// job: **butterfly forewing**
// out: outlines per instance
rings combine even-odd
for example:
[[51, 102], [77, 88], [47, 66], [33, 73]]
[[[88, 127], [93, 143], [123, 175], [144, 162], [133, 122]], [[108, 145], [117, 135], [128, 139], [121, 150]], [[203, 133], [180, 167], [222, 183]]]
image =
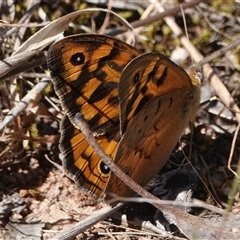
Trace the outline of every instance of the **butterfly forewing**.
[[[128, 64], [122, 73], [119, 86], [119, 95], [121, 111], [121, 129], [123, 136], [119, 144], [114, 161], [123, 171], [139, 184], [143, 186], [155, 176], [165, 163], [178, 140], [182, 132], [187, 125], [193, 113], [192, 109], [195, 108], [194, 112], [196, 113], [199, 102], [199, 93], [198, 86], [193, 85], [191, 80], [186, 72], [164, 56], [158, 53], [148, 53], [137, 57]], [[121, 196], [128, 197], [133, 195], [133, 191], [113, 174], [111, 174], [106, 191], [114, 193]]]
[[83, 34], [67, 37], [52, 45], [49, 50], [47, 59], [55, 90], [61, 101], [62, 105], [70, 119], [78, 112], [82, 113], [85, 119], [89, 122], [90, 128], [98, 129], [104, 126], [108, 126], [115, 123], [118, 119], [119, 110], [118, 107], [118, 83], [121, 72], [127, 63], [141, 53], [138, 50], [125, 43], [109, 37], [90, 34]]
[[61, 125], [61, 130], [60, 149], [64, 156], [63, 164], [65, 171], [69, 177], [73, 179], [86, 191], [96, 196], [102, 195], [104, 189], [108, 178], [108, 170], [104, 171], [105, 167], [100, 159], [93, 149], [89, 146], [81, 132], [71, 124], [71, 120], [79, 111], [88, 123], [98, 142], [108, 155], [114, 157], [119, 138], [119, 114], [118, 85], [121, 72], [128, 62], [140, 54], [139, 50], [121, 41], [105, 36], [90, 34], [82, 34], [64, 38], [50, 47], [47, 58], [48, 66], [50, 70], [55, 90], [60, 100], [62, 106], [67, 115], [63, 119]]

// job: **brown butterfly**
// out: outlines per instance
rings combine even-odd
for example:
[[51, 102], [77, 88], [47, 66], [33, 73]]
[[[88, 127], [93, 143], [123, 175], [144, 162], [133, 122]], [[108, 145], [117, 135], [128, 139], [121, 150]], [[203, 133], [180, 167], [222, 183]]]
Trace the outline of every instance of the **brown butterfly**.
[[66, 174], [80, 185], [82, 189], [96, 196], [103, 196], [105, 191], [128, 197], [134, 193], [112, 173], [109, 180], [110, 173], [108, 168], [88, 144], [83, 135], [71, 121], [76, 113], [80, 112], [89, 125], [98, 142], [107, 154], [111, 156], [119, 167], [134, 180], [142, 186], [154, 177], [166, 162], [183, 130], [196, 113], [199, 102], [199, 80], [194, 73], [191, 77], [184, 70], [160, 53], [141, 54], [139, 50], [119, 40], [104, 35], [83, 34], [67, 37], [51, 46], [48, 53], [47, 60], [57, 95], [66, 114], [63, 118], [61, 124], [61, 130], [60, 149], [64, 157], [63, 164]]

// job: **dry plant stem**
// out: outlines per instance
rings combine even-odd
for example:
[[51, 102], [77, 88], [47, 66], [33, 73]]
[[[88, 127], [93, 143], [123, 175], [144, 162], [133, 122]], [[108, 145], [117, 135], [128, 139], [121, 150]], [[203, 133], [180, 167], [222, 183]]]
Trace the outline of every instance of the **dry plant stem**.
[[[21, 20], [21, 23], [28, 24], [33, 13], [38, 7], [40, 3], [40, 1], [38, 0], [34, 0], [36, 1], [27, 1], [28, 6], [27, 9], [26, 13], [24, 15]], [[18, 29], [18, 32], [15, 43], [14, 44], [14, 51], [18, 49], [18, 47], [22, 44], [23, 38], [27, 28], [25, 27], [21, 27], [23, 28]]]
[[[148, 233], [145, 232], [148, 231], [149, 232], [149, 235], [159, 237], [166, 237], [173, 238], [173, 235], [170, 233], [166, 233], [168, 232], [161, 227], [162, 226], [157, 226], [150, 222], [151, 221], [146, 220], [138, 219], [140, 218], [129, 219], [127, 215], [122, 213], [118, 211], [118, 212], [113, 213], [111, 216], [112, 219], [117, 220], [122, 223], [120, 227], [127, 230], [128, 228], [128, 235], [131, 228], [129, 229], [129, 226], [134, 226], [135, 229], [134, 230], [133, 234], [141, 234], [141, 235], [145, 233], [148, 234]], [[119, 226], [114, 224], [111, 225], [119, 228]], [[113, 233], [116, 234], [118, 233]]]
[[[206, 171], [207, 169], [208, 176], [208, 180], [213, 190], [214, 191], [212, 192], [216, 194], [213, 194], [212, 193], [209, 189], [207, 185], [204, 181], [200, 175], [196, 170], [189, 159], [191, 159], [192, 153], [190, 149], [189, 153], [190, 151], [189, 156], [189, 157], [186, 156], [183, 150], [184, 149], [182, 149], [184, 156], [184, 158], [186, 158], [188, 162], [188, 163], [194, 171], [198, 177], [199, 178], [206, 189], [208, 193], [215, 201], [218, 205], [218, 207], [221, 207], [221, 201], [218, 200], [220, 199], [216, 197], [217, 195], [214, 188], [213, 189], [211, 180], [210, 176], [210, 173], [207, 165], [202, 157], [200, 155], [200, 158], [205, 167]], [[193, 139], [192, 141], [193, 134], [191, 134], [191, 139], [190, 143], [192, 143]], [[193, 133], [193, 129], [191, 128], [189, 129], [191, 129], [191, 133]], [[180, 145], [181, 147], [181, 143], [179, 143]], [[192, 125], [190, 126], [192, 127]], [[197, 207], [196, 205], [195, 207]]]
[[219, 57], [224, 57], [226, 53], [227, 52], [234, 48], [239, 48], [240, 44], [240, 38], [238, 38], [228, 45], [220, 49], [208, 56], [203, 59], [200, 63], [200, 64], [204, 64], [203, 65], [210, 62], [215, 59]]
[[32, 15], [33, 11], [36, 10], [40, 2], [41, 1], [35, 1], [33, 6], [32, 7], [28, 7], [28, 9], [25, 14], [19, 21], [19, 22], [15, 24], [13, 23], [14, 24], [9, 23], [11, 24], [4, 23], [2, 24], [1, 22], [0, 26], [8, 26], [13, 27], [6, 33], [5, 37], [8, 37], [12, 35], [13, 33], [18, 32], [18, 28], [21, 27], [28, 27], [29, 25], [28, 21]]
[[[232, 37], [231, 36], [226, 34], [222, 31], [218, 30], [220, 29], [218, 28], [208, 20], [208, 19], [204, 13], [201, 8], [197, 7], [195, 7], [199, 10], [197, 11], [200, 11], [204, 18], [204, 21], [206, 21], [209, 27], [215, 32], [219, 35], [221, 35], [226, 39], [232, 40]], [[223, 21], [219, 24], [219, 28], [223, 23], [224, 21]], [[224, 17], [223, 18], [224, 20]]]
[[51, 43], [56, 40], [57, 37], [59, 37], [59, 34], [62, 34], [71, 22], [76, 18], [83, 14], [85, 14], [94, 13], [99, 11], [104, 12], [109, 12], [121, 22], [125, 28], [133, 33], [134, 36], [134, 31], [133, 27], [123, 18], [118, 15], [114, 12], [106, 9], [95, 8], [91, 8], [91, 9], [80, 10], [66, 15], [57, 19], [53, 21], [48, 25], [44, 27], [22, 44], [19, 48], [14, 54], [17, 54], [23, 52], [27, 50], [32, 50], [39, 51]]
[[0, 78], [3, 79], [4, 79], [6, 74], [7, 74], [11, 71], [12, 71], [16, 68], [23, 65], [23, 64], [27, 62], [29, 58], [33, 56], [35, 53], [35, 51], [33, 50], [27, 50], [24, 52], [22, 52], [18, 54], [5, 59], [1, 61], [0, 62]]
[[[156, 204], [151, 204], [162, 212], [167, 220], [171, 223], [175, 224], [182, 232], [186, 236], [191, 239], [197, 236], [201, 239], [212, 239], [213, 236], [217, 236], [220, 231], [221, 236], [229, 239], [234, 238], [240, 238], [240, 228], [233, 232], [232, 231], [232, 225], [228, 223], [228, 228], [219, 228], [219, 225], [213, 225], [216, 223], [210, 219], [204, 219], [199, 217], [193, 216], [174, 207], [164, 204], [158, 204], [154, 203]], [[81, 130], [89, 144], [97, 153], [101, 158], [106, 165], [126, 184], [135, 191], [141, 196], [145, 198], [161, 201], [157, 198], [145, 190], [131, 179], [117, 167], [111, 159], [105, 153], [95, 139], [92, 134], [86, 122], [78, 112], [74, 118], [74, 125]], [[222, 218], [215, 220], [222, 223]], [[225, 219], [224, 217], [224, 223], [226, 223]]]
[[[201, 156], [200, 155], [200, 159], [205, 168], [205, 169], [207, 172], [207, 176], [209, 187], [206, 185], [204, 181], [202, 181], [209, 194], [211, 195], [218, 205], [223, 206], [225, 205], [220, 199], [218, 196], [218, 195], [215, 188], [214, 188], [211, 176], [208, 165], [206, 163], [203, 157]], [[210, 186], [211, 192], [209, 189]]]
[[[24, 24], [18, 23], [4, 23], [0, 22], [0, 27], [13, 27], [17, 28], [24, 27], [28, 28], [29, 26], [29, 28], [36, 27], [36, 28], [39, 27], [43, 27], [50, 23], [49, 21], [44, 21], [46, 22], [36, 23], [30, 23], [26, 24], [22, 23]], [[8, 33], [8, 31], [6, 34], [7, 37]], [[9, 35], [11, 35], [10, 33]]]
[[[106, 29], [108, 24], [109, 24], [110, 17], [110, 13], [111, 12], [107, 12], [103, 23], [101, 27], [98, 32], [98, 34], [104, 34], [104, 33]], [[112, 4], [113, 0], [109, 0], [108, 3], [108, 8], [106, 8], [110, 11], [111, 11], [112, 7]]]
[[[239, 191], [239, 184], [240, 168], [240, 164], [238, 164], [237, 169], [236, 175], [233, 181], [231, 190], [228, 196], [228, 200], [226, 210], [228, 212], [230, 212], [235, 201], [237, 194]], [[238, 206], [237, 207], [238, 209]]]
[[7, 115], [1, 123], [0, 121], [0, 133], [2, 132], [4, 128], [8, 126], [12, 121], [16, 119], [16, 118], [23, 110], [27, 108], [28, 104], [29, 103], [31, 99], [35, 99], [36, 95], [36, 94], [40, 94], [43, 89], [49, 84], [50, 80], [43, 80], [36, 85], [34, 87], [31, 91], [29, 91], [27, 95], [24, 96], [21, 100]]
[[[11, 80], [10, 89], [9, 89], [11, 97], [12, 97], [12, 102], [18, 102], [20, 101], [21, 91], [20, 93], [17, 89], [18, 84], [17, 83], [17, 79], [15, 78], [13, 78], [9, 80]], [[22, 18], [24, 23], [27, 24], [29, 23], [31, 17], [34, 10], [35, 9], [37, 8], [40, 2], [39, 0], [37, 1], [33, 1], [35, 2], [29, 1], [27, 2], [28, 6], [27, 11], [23, 17]], [[27, 28], [23, 27], [21, 28], [19, 28], [17, 33], [15, 41], [13, 51], [17, 50], [21, 44], [23, 40], [23, 38]], [[14, 126], [15, 129], [13, 130], [18, 130], [20, 123], [19, 121], [16, 121], [16, 123]], [[22, 89], [22, 87], [19, 88]]]
[[239, 123], [235, 131], [234, 136], [231, 147], [231, 150], [229, 155], [228, 164], [228, 168], [235, 176], [235, 177], [239, 179], [240, 177], [236, 172], [232, 169], [231, 164], [232, 159], [236, 143], [236, 142], [238, 135], [240, 127], [240, 123]]
[[231, 95], [225, 86], [215, 73], [213, 71], [209, 64], [203, 66], [204, 73], [207, 77], [208, 78], [211, 85], [214, 89], [219, 98], [223, 103], [223, 104], [231, 110], [235, 117], [238, 123], [240, 123], [240, 110], [236, 104], [235, 103]]
[[[167, 16], [175, 15], [180, 12], [180, 5], [177, 6], [171, 9], [167, 9], [166, 11], [156, 14], [145, 19], [138, 20], [131, 23], [132, 27], [135, 28], [141, 27], [141, 26], [153, 23], [155, 21], [162, 19]], [[210, 1], [208, 0], [203, 0], [205, 1], [197, 0], [195, 1], [187, 2], [182, 4], [182, 8], [184, 9], [193, 7], [198, 4], [201, 3], [207, 3]], [[128, 30], [124, 27], [122, 27], [115, 30], [113, 30], [106, 34], [113, 36], [120, 34], [127, 31]]]
[[103, 208], [99, 210], [92, 213], [91, 214], [90, 216], [79, 222], [73, 226], [62, 232], [54, 237], [55, 240], [70, 240], [82, 232], [87, 230], [87, 229], [95, 224], [100, 221], [117, 211], [124, 206], [124, 204], [120, 204], [113, 208], [109, 206]]
[[[215, 73], [213, 71], [209, 64], [207, 64], [203, 66], [203, 68], [204, 74], [209, 81], [212, 87], [215, 89], [216, 93], [221, 101], [233, 112], [238, 123], [240, 123], [240, 110], [236, 104], [235, 104], [233, 99], [229, 92], [225, 86]], [[164, 18], [164, 19], [168, 25], [177, 36], [179, 36], [182, 44], [190, 54], [191, 55], [193, 60], [198, 63], [199, 62], [203, 60], [204, 58], [200, 53], [183, 34], [181, 30], [175, 22], [173, 18], [169, 17]]]
[[[202, 201], [197, 199], [194, 199], [190, 202], [180, 202], [182, 203], [177, 202], [177, 205], [185, 207], [200, 207], [218, 214], [222, 215], [226, 213], [225, 210], [216, 207], [212, 205], [210, 205]], [[166, 205], [172, 205], [176, 204], [176, 201], [166, 200], [156, 199], [158, 200], [150, 199], [145, 199], [141, 197], [131, 197], [131, 202], [140, 203], [147, 202], [151, 204]], [[122, 197], [118, 197], [118, 200], [122, 202], [128, 202], [129, 200], [129, 198]]]
[[[145, 10], [141, 16], [140, 20], [141, 19], [142, 20], [148, 18], [151, 13], [154, 9], [154, 5], [156, 4], [150, 4]], [[135, 33], [138, 34], [142, 31], [144, 27], [142, 26], [140, 27], [139, 27], [135, 29]], [[126, 41], [128, 43], [130, 43], [130, 37], [129, 35]]]
[[[19, 66], [15, 66], [17, 67], [15, 68], [7, 73], [7, 74], [3, 76], [5, 77], [0, 77], [0, 81], [14, 76], [18, 74], [20, 74], [31, 69], [41, 65], [46, 64], [46, 57], [41, 57], [41, 58], [34, 60], [30, 62], [24, 64], [24, 62], [21, 62], [23, 63]], [[45, 74], [44, 74], [45, 76], [47, 75]]]

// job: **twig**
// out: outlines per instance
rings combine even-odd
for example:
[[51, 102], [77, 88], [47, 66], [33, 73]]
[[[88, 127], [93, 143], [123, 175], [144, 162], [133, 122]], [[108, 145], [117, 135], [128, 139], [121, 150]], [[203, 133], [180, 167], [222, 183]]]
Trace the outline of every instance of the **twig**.
[[42, 90], [49, 84], [50, 80], [42, 80], [27, 93], [21, 100], [6, 116], [2, 122], [0, 122], [0, 132], [2, 132], [4, 128], [10, 124], [23, 110], [27, 108], [28, 104], [29, 103], [31, 99], [35, 99], [36, 95], [37, 94], [41, 93]]
[[240, 123], [239, 123], [235, 131], [233, 140], [232, 141], [231, 150], [229, 155], [228, 164], [228, 168], [235, 176], [235, 177], [239, 179], [240, 177], [236, 172], [232, 169], [231, 164], [232, 159], [236, 143], [236, 142], [240, 128]]
[[[164, 17], [174, 15], [179, 12], [180, 12], [180, 5], [177, 6], [173, 8], [169, 9], [166, 10], [166, 11], [156, 14], [145, 19], [138, 20], [131, 23], [132, 27], [135, 28], [141, 27], [141, 26], [149, 24], [164, 18]], [[203, 1], [199, 0], [194, 0], [196, 1], [187, 2], [182, 4], [182, 8], [184, 9], [193, 7], [198, 4], [201, 3], [206, 3], [210, 1], [206, 0]], [[115, 30], [110, 30], [112, 31], [105, 33], [108, 35], [114, 36], [122, 33], [127, 31], [128, 30], [124, 27], [121, 27]]]
[[54, 239], [59, 240], [70, 240], [72, 239], [80, 233], [86, 230], [101, 220], [109, 216], [120, 209], [124, 206], [124, 204], [120, 204], [113, 208], [109, 206], [103, 208], [99, 210], [92, 213], [91, 214], [90, 216], [79, 222], [73, 226], [69, 228], [65, 231], [63, 231], [59, 234], [54, 237]]

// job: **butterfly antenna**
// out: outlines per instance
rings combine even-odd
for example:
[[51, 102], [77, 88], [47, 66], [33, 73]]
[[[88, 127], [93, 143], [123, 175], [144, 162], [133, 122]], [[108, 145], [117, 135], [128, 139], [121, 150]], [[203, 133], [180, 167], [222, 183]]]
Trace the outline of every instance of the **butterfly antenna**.
[[191, 47], [192, 45], [190, 44], [189, 37], [187, 29], [186, 19], [184, 11], [182, 7], [182, 5], [180, 5], [181, 13], [182, 13], [184, 26], [185, 32], [186, 37], [188, 41], [188, 47], [191, 59], [191, 65], [190, 69], [194, 69], [194, 73], [195, 71], [199, 79], [201, 79], [201, 83], [202, 82], [204, 78], [203, 73], [203, 66], [202, 62], [200, 62], [196, 64], [195, 65], [191, 54], [192, 50], [191, 52]]
[[[180, 4], [180, 7], [183, 19], [184, 26], [186, 38], [187, 38], [188, 42], [189, 53], [191, 53], [191, 44], [189, 42], [189, 37], [187, 29], [186, 19], [184, 11], [182, 7], [182, 4]], [[193, 60], [191, 56], [192, 66], [193, 64]]]

